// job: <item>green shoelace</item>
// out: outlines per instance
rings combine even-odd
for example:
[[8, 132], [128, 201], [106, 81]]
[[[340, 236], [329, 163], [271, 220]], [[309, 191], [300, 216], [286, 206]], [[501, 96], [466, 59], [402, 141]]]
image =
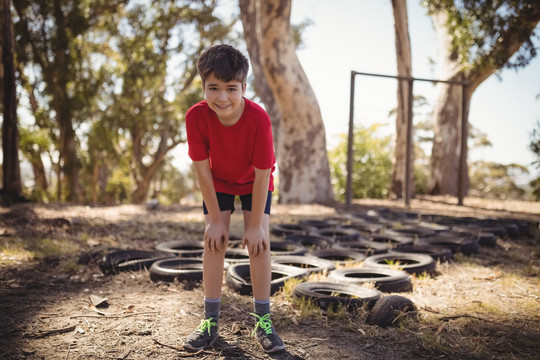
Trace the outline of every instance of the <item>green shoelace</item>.
[[203, 319], [199, 325], [197, 329], [203, 333], [205, 332], [203, 331], [207, 331], [209, 336], [211, 334], [210, 330], [211, 326], [217, 326], [217, 323], [213, 321], [213, 318], [209, 318], [207, 319]]
[[272, 328], [272, 322], [270, 319], [270, 314], [266, 314], [262, 316], [258, 316], [257, 314], [253, 313], [250, 314], [254, 316], [258, 319], [255, 327], [252, 333], [252, 336], [255, 336], [257, 328], [261, 328], [268, 335], [273, 333]]

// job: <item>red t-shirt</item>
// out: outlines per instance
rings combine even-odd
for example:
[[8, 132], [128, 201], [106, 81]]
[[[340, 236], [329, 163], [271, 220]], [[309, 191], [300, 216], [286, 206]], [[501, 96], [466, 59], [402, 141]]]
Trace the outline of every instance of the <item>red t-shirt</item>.
[[275, 169], [275, 159], [271, 123], [269, 116], [260, 106], [245, 98], [245, 108], [240, 118], [233, 126], [227, 127], [222, 125], [214, 111], [208, 105], [206, 101], [201, 101], [190, 108], [186, 114], [186, 127], [188, 147], [188, 154], [193, 161], [209, 160], [216, 192], [220, 192], [237, 195], [243, 195], [251, 193], [255, 176], [254, 167], [260, 169], [273, 169], [269, 185], [269, 191], [273, 191], [273, 173]]

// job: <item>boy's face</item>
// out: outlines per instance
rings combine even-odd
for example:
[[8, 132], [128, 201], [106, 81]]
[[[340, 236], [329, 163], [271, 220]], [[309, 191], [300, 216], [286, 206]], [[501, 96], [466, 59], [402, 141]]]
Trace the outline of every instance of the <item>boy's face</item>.
[[228, 82], [224, 82], [216, 78], [212, 72], [204, 83], [204, 90], [205, 98], [209, 106], [217, 115], [222, 124], [226, 126], [232, 126], [237, 122], [243, 113], [244, 105], [243, 96], [245, 92], [245, 85], [238, 81], [234, 80]]

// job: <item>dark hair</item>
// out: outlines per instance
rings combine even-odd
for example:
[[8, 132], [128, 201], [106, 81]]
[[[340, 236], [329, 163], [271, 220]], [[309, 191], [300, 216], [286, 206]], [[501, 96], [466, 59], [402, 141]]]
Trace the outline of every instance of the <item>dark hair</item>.
[[249, 68], [249, 63], [247, 59], [240, 51], [229, 45], [215, 45], [202, 53], [197, 62], [197, 69], [204, 83], [208, 77], [212, 72], [216, 78], [222, 81], [227, 82], [234, 80], [238, 81], [244, 84], [246, 80]]

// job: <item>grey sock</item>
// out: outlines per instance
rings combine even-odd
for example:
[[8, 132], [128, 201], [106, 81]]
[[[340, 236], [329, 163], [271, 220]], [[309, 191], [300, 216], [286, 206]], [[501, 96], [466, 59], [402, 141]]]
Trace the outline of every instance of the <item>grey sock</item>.
[[220, 311], [221, 297], [213, 299], [214, 298], [206, 298], [205, 296], [204, 301], [204, 319], [213, 318], [214, 322], [218, 322]]
[[270, 313], [270, 299], [262, 300], [260, 300], [254, 299], [254, 311], [258, 316], [262, 316]]

